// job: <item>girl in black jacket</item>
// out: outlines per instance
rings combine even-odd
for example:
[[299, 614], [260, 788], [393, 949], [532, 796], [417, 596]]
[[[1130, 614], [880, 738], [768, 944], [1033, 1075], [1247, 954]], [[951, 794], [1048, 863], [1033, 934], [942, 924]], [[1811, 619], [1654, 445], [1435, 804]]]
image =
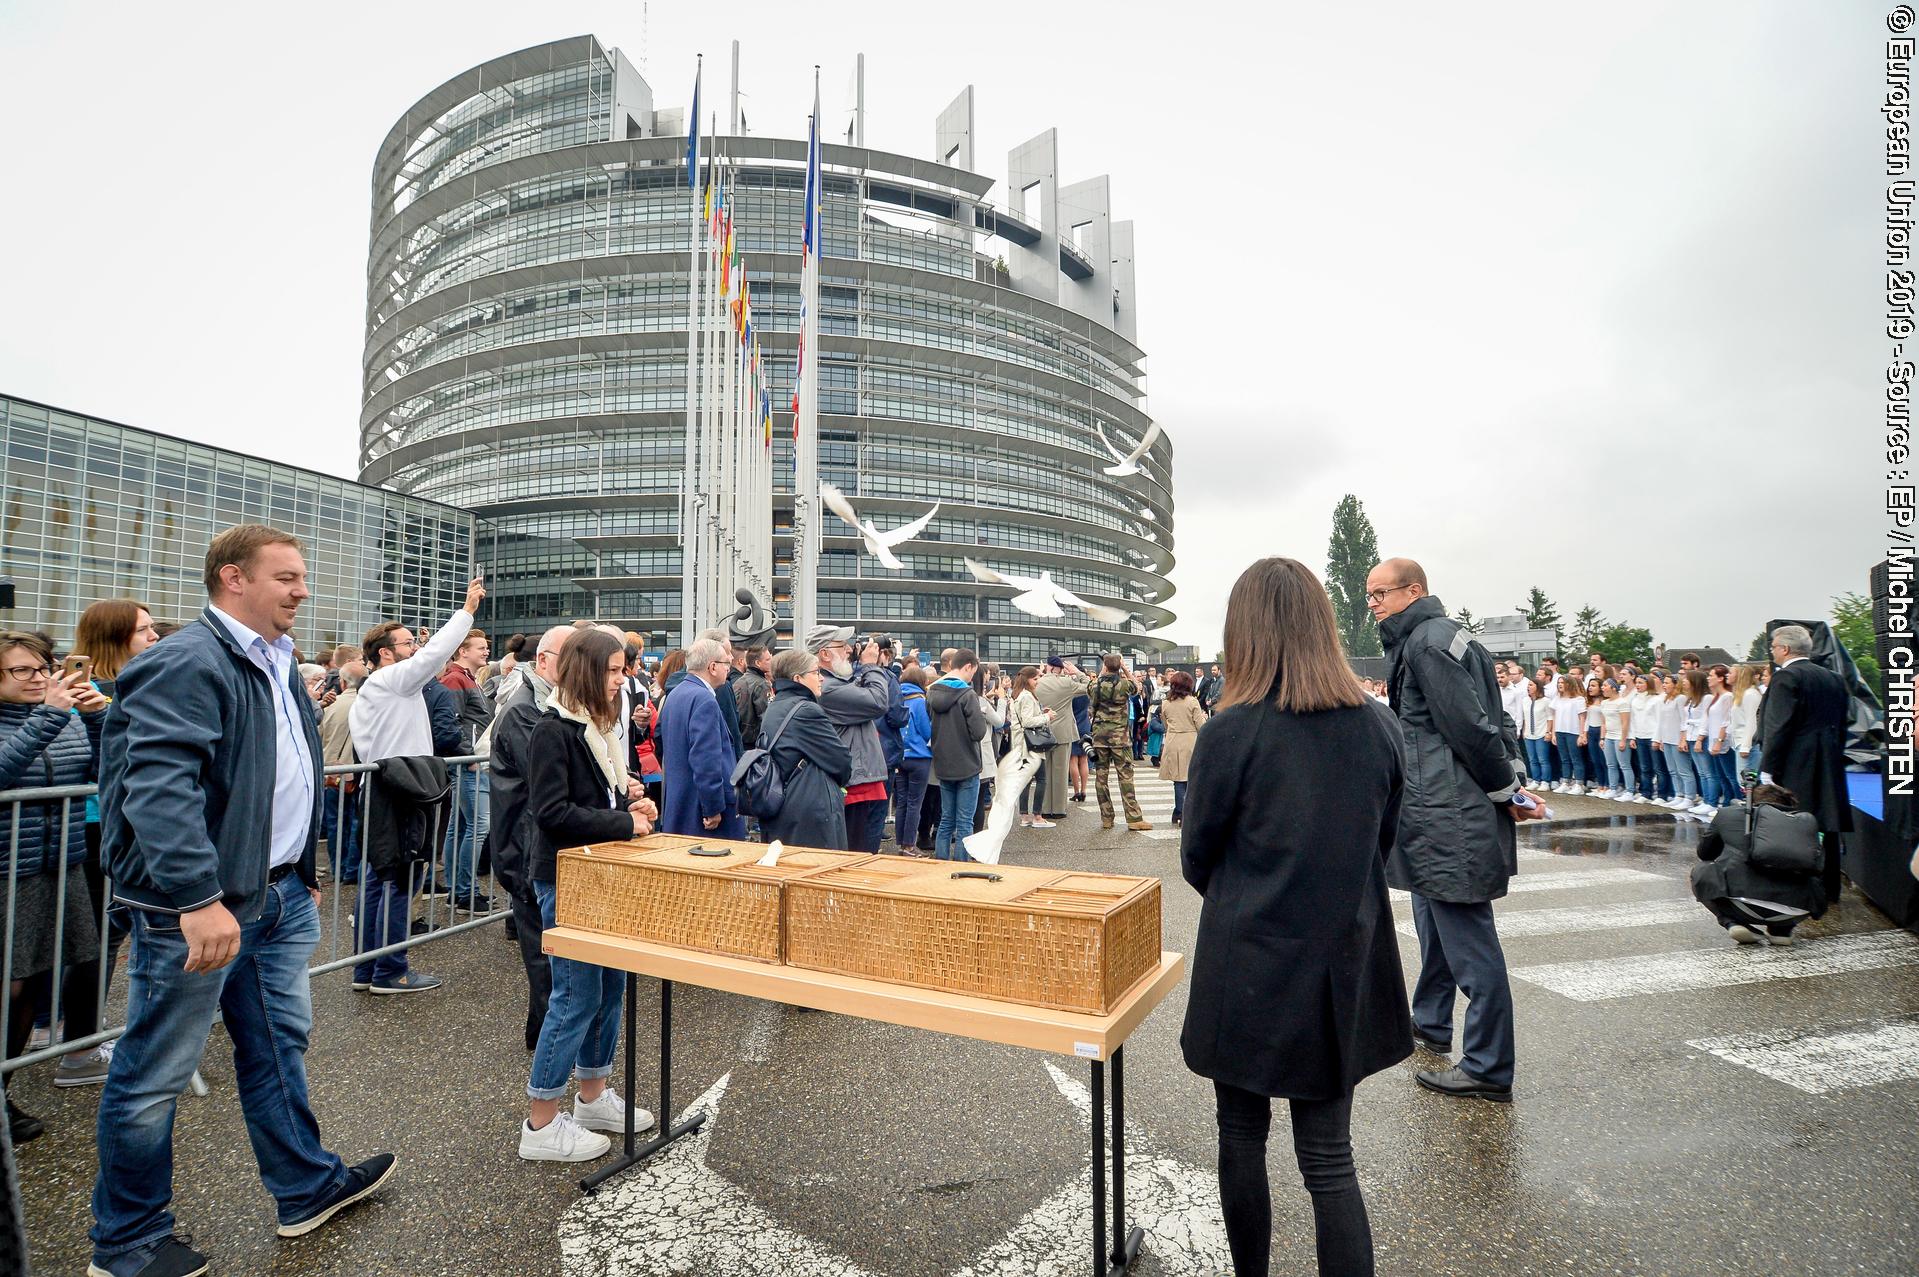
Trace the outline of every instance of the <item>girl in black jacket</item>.
[[1374, 1273], [1370, 1228], [1352, 1160], [1349, 1123], [1356, 1082], [1411, 1055], [1411, 1024], [1385, 878], [1385, 860], [1394, 840], [1402, 779], [1398, 730], [1389, 712], [1366, 697], [1343, 657], [1326, 592], [1308, 569], [1293, 560], [1270, 557], [1245, 571], [1230, 596], [1225, 627], [1226, 687], [1216, 715], [1199, 730], [1190, 766], [1181, 853], [1184, 876], [1204, 896], [1181, 1046], [1190, 1069], [1214, 1080], [1218, 1108], [1221, 1197], [1237, 1277], [1261, 1277], [1268, 1272], [1272, 1216], [1265, 1158], [1271, 1096], [1289, 1099], [1296, 1157], [1314, 1206], [1319, 1272], [1349, 1277]]
[[[532, 824], [530, 877], [544, 927], [555, 926], [556, 852], [561, 848], [630, 838], [649, 833], [655, 812], [627, 773], [617, 723], [626, 664], [623, 641], [599, 629], [577, 633], [561, 651], [551, 704], [532, 731], [526, 752], [526, 817]], [[527, 1087], [530, 1113], [520, 1132], [519, 1155], [526, 1160], [581, 1161], [601, 1156], [611, 1147], [603, 1131], [624, 1131], [624, 1102], [609, 1086], [627, 973], [555, 956], [549, 958], [552, 988]], [[570, 1115], [558, 1109], [570, 1075], [578, 1080], [578, 1094]], [[634, 1130], [650, 1128], [652, 1115], [635, 1110]]]

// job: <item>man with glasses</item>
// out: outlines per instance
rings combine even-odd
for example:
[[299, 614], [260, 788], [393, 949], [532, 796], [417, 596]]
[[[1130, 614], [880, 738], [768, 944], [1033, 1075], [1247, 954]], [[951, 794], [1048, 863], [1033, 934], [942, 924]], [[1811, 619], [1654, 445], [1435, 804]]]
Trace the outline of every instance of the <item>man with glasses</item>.
[[1420, 1085], [1443, 1094], [1510, 1103], [1514, 1070], [1513, 1006], [1506, 966], [1496, 933], [1491, 901], [1504, 895], [1517, 868], [1515, 822], [1537, 814], [1514, 804], [1535, 800], [1522, 789], [1517, 733], [1507, 726], [1491, 658], [1428, 591], [1426, 574], [1415, 561], [1397, 557], [1375, 566], [1368, 575], [1366, 597], [1390, 663], [1390, 706], [1401, 722], [1409, 781], [1401, 801], [1398, 838], [1386, 864], [1388, 884], [1410, 892], [1423, 965], [1411, 999], [1415, 1045], [1443, 1059], [1451, 1054], [1455, 995], [1463, 990], [1469, 1001], [1460, 1064], [1415, 1075]]
[[[421, 646], [406, 625], [387, 621], [367, 631], [362, 645], [369, 671], [348, 718], [355, 751], [362, 764], [435, 756], [434, 737], [428, 707], [422, 695], [466, 639], [485, 591], [479, 577], [469, 583], [465, 602], [431, 640]], [[369, 874], [362, 886], [357, 913], [361, 952], [401, 943], [407, 938], [410, 917], [411, 855], [400, 855], [397, 864], [375, 856], [381, 849], [379, 822], [393, 814], [390, 810], [370, 813], [366, 832]], [[443, 981], [428, 974], [409, 971], [405, 949], [355, 966], [352, 988], [381, 995], [415, 993], [439, 988]], [[380, 773], [372, 773], [375, 804], [382, 802]]]

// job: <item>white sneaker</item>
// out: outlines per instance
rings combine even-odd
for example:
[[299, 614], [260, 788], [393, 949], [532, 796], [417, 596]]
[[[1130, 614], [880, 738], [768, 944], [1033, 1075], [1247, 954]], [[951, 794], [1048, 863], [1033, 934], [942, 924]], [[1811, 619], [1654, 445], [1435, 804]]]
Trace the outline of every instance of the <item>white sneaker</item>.
[[1633, 794], [1631, 800], [1633, 803], [1642, 805], [1647, 804], [1651, 801], [1644, 793]]
[[1600, 788], [1593, 791], [1592, 796], [1603, 799], [1612, 797], [1612, 791], [1608, 788]]
[[1043, 818], [1035, 818], [1031, 823], [1029, 827], [1037, 829], [1049, 829], [1057, 827], [1057, 822], [1050, 821]]
[[1710, 820], [1716, 813], [1716, 808], [1702, 801], [1688, 809], [1688, 813], [1705, 820]]
[[[623, 1098], [610, 1087], [590, 1103], [576, 1096], [572, 1111], [573, 1120], [580, 1126], [589, 1130], [624, 1134], [625, 1111]], [[650, 1130], [654, 1124], [654, 1116], [646, 1110], [636, 1107], [633, 1111], [635, 1132]]]
[[540, 1161], [580, 1162], [597, 1158], [610, 1151], [611, 1142], [606, 1136], [582, 1128], [569, 1113], [562, 1111], [545, 1127], [535, 1130], [523, 1121], [520, 1136], [518, 1154], [523, 1160]]
[[1735, 924], [1727, 928], [1728, 935], [1741, 945], [1766, 945], [1765, 933], [1741, 924]]

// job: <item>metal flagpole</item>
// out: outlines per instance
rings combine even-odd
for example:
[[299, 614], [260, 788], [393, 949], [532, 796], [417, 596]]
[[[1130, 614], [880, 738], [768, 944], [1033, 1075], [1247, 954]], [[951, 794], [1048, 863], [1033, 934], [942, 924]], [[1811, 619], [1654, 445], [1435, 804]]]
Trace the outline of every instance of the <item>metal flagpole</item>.
[[796, 461], [792, 601], [796, 643], [818, 622], [817, 579], [820, 536], [818, 449], [818, 385], [822, 366], [818, 338], [818, 284], [823, 246], [820, 117], [818, 71], [815, 67], [815, 107], [810, 121], [803, 234], [811, 239], [803, 250], [801, 286], [801, 343], [803, 366], [800, 376], [795, 449]]
[[700, 72], [697, 68], [693, 104], [688, 113], [689, 257], [688, 337], [686, 381], [686, 413], [679, 521], [682, 563], [680, 647], [689, 647], [695, 632], [693, 599], [699, 567], [691, 528], [694, 518], [694, 473], [697, 439], [698, 292], [701, 224], [698, 177]]

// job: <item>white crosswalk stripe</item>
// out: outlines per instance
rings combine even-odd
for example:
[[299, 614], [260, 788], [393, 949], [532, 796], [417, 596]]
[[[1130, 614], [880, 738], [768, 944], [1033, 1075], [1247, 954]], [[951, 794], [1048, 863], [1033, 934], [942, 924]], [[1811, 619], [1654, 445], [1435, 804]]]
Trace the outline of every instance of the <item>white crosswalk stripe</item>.
[[1676, 992], [1919, 965], [1919, 936], [1896, 930], [1839, 936], [1803, 942], [1791, 948], [1735, 946], [1647, 955], [1542, 964], [1512, 968], [1512, 976], [1576, 1001], [1588, 1002], [1659, 993]]
[[[1497, 930], [1502, 941], [1518, 937], [1589, 932], [1595, 934], [1626, 928], [1680, 924], [1689, 921], [1710, 922], [1710, 915], [1694, 901], [1688, 900], [1655, 900], [1598, 906], [1502, 911], [1497, 916]], [[1397, 925], [1397, 931], [1408, 936], [1417, 935], [1411, 919], [1403, 919]]]
[[1769, 1030], [1717, 1038], [1690, 1040], [1686, 1044], [1813, 1095], [1919, 1077], [1919, 1016], [1890, 1021], [1878, 1020], [1820, 1029]]
[[[1521, 875], [1511, 879], [1508, 887], [1509, 895], [1583, 887], [1632, 883], [1674, 882], [1663, 875], [1621, 866], [1604, 866], [1590, 869], [1576, 869], [1569, 872]], [[1392, 895], [1397, 900], [1408, 899], [1410, 893], [1393, 888]]]

